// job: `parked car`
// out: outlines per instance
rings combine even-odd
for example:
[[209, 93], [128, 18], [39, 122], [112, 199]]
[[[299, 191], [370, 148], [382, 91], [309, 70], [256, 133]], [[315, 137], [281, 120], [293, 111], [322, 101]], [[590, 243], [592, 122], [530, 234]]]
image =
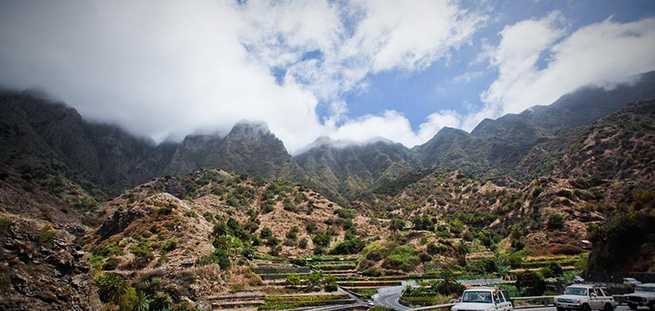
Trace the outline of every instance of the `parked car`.
[[513, 307], [512, 304], [502, 291], [498, 289], [489, 287], [476, 287], [465, 290], [459, 300], [451, 309], [451, 311], [513, 311]]
[[626, 302], [627, 302], [630, 309], [635, 310], [640, 306], [648, 306], [651, 310], [655, 310], [655, 283], [648, 283], [635, 286], [635, 291], [631, 294], [625, 295]]
[[566, 287], [563, 294], [555, 297], [554, 301], [557, 311], [574, 310], [590, 311], [594, 310], [613, 311], [617, 305], [612, 296], [607, 295], [603, 288], [593, 285], [576, 284]]
[[625, 285], [629, 285], [634, 287], [642, 284], [641, 282], [634, 278], [625, 278], [624, 277], [623, 282]]

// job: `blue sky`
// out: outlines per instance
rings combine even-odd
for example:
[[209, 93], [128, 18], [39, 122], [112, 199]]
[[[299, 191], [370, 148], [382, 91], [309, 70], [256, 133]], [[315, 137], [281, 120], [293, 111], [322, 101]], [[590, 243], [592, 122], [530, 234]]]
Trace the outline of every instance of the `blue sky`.
[[587, 85], [607, 87], [626, 82], [639, 73], [655, 70], [655, 1], [587, 1], [351, 0], [263, 0], [259, 1], [203, 0], [187, 1], [165, 0], [106, 1], [100, 0], [23, 1], [8, 0], [0, 2], [0, 86], [20, 89], [37, 87], [77, 109], [87, 119], [114, 123], [135, 134], [159, 140], [179, 140], [191, 133], [226, 133], [235, 123], [245, 121], [264, 122], [293, 154], [303, 150], [320, 136], [347, 143], [365, 143], [383, 138], [411, 147], [425, 142], [445, 126], [470, 130], [485, 118], [496, 118], [508, 113], [518, 113], [533, 106], [549, 104], [562, 95]]
[[[583, 26], [602, 21], [609, 18], [621, 22], [633, 21], [655, 15], [655, 1], [594, 1], [590, 0], [572, 1], [510, 1], [490, 1], [487, 5], [498, 13], [471, 39], [471, 45], [465, 45], [456, 50], [451, 58], [435, 62], [424, 70], [417, 72], [406, 72], [398, 69], [369, 77], [369, 87], [364, 91], [349, 92], [345, 97], [352, 117], [362, 116], [373, 113], [381, 113], [386, 110], [397, 110], [403, 112], [415, 128], [424, 121], [425, 117], [436, 110], [448, 109], [464, 114], [471, 110], [480, 109], [483, 105], [480, 96], [498, 76], [497, 70], [483, 63], [474, 63], [482, 48], [482, 41], [496, 46], [500, 40], [498, 34], [504, 27], [526, 19], [539, 19], [557, 10], [566, 18], [567, 30], [571, 32]], [[468, 81], [454, 81], [454, 77], [475, 71], [475, 77]], [[465, 6], [472, 9], [479, 8], [478, 1], [471, 1]], [[321, 110], [323, 117], [327, 114], [327, 110]]]

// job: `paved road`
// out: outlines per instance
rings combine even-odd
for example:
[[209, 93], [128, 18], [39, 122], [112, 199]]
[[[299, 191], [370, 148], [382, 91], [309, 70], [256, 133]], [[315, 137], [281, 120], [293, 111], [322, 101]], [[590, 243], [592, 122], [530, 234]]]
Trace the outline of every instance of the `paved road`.
[[401, 295], [404, 285], [404, 284], [400, 286], [386, 287], [378, 289], [378, 294], [373, 296], [373, 303], [377, 306], [381, 306], [401, 311], [407, 310], [411, 309], [399, 303], [399, 299]]
[[[535, 311], [556, 311], [556, 308], [554, 307], [542, 307], [538, 308], [530, 308], [521, 309], [519, 308], [513, 310], [516, 310]], [[630, 311], [629, 307], [621, 305], [616, 308], [615, 311]], [[639, 309], [642, 311], [648, 310], [646, 309]]]
[[[402, 289], [408, 284], [403, 283], [403, 285], [399, 286], [390, 287], [386, 287], [378, 289], [378, 293], [372, 297], [373, 301], [376, 306], [381, 306], [393, 309], [399, 311], [406, 311], [412, 309], [399, 303], [399, 299], [402, 293]], [[536, 308], [517, 308], [513, 310], [536, 311], [556, 311], [556, 307], [538, 307]], [[616, 307], [615, 311], [631, 311], [628, 306], [623, 305]], [[642, 311], [648, 309], [641, 309]]]

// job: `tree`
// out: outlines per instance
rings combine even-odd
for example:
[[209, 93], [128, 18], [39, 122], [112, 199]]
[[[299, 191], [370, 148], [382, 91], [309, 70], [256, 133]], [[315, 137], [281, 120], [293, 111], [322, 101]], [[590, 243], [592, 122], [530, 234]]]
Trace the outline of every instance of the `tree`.
[[521, 291], [522, 295], [531, 296], [539, 296], [543, 294], [546, 286], [545, 282], [542, 275], [538, 273], [531, 271], [528, 271], [517, 274], [517, 279], [515, 284], [517, 288]]
[[405, 222], [402, 220], [397, 218], [393, 218], [390, 223], [390, 229], [394, 231], [399, 231], [405, 228]]
[[551, 214], [548, 219], [547, 223], [547, 227], [550, 229], [555, 230], [559, 230], [563, 228], [564, 226], [564, 216], [561, 214], [557, 213], [555, 214]]

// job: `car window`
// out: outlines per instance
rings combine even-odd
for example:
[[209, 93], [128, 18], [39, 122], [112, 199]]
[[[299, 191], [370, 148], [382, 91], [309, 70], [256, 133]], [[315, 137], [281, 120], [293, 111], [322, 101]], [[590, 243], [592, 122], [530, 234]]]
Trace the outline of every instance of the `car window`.
[[492, 299], [491, 294], [489, 291], [465, 291], [462, 297], [462, 302], [483, 303], [492, 303]]
[[502, 302], [506, 302], [507, 301], [506, 298], [505, 292], [501, 291], [500, 292], [500, 296], [502, 300]]
[[498, 303], [502, 302], [499, 296], [499, 293], [498, 292], [494, 292], [493, 294], [494, 298], [494, 300], [497, 304]]
[[587, 290], [586, 288], [576, 287], [567, 287], [565, 290], [564, 294], [567, 295], [583, 296], [587, 296]]

